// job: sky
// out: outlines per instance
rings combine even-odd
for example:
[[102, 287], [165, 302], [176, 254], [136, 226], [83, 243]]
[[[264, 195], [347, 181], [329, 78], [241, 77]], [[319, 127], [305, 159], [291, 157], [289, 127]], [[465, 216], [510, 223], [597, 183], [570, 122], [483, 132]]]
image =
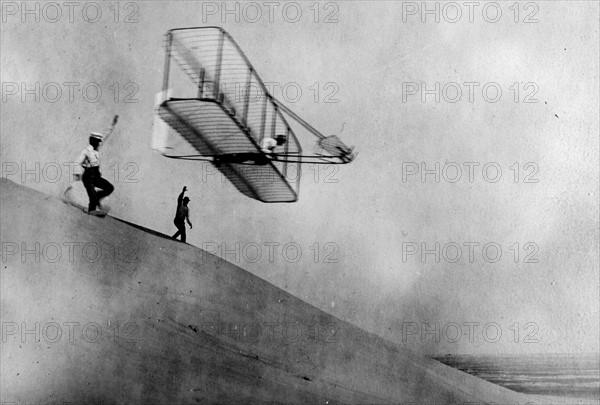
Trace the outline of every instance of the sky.
[[[103, 175], [116, 186], [108, 201], [114, 216], [172, 235], [177, 196], [184, 185], [188, 188], [193, 229], [188, 230], [188, 242], [219, 255], [325, 311], [415, 351], [430, 354], [597, 352], [599, 337], [599, 81], [599, 7], [597, 2], [427, 2], [381, 1], [323, 2], [172, 2], [152, 1], [44, 5], [39, 2], [2, 2], [0, 50], [2, 92], [0, 153], [3, 177], [58, 197], [69, 183], [68, 165], [87, 144], [88, 132], [106, 129], [115, 113], [120, 116], [116, 131], [101, 151]], [[155, 95], [162, 87], [165, 33], [171, 28], [218, 25], [231, 33], [265, 82], [275, 83], [272, 94], [326, 135], [337, 135], [359, 152], [356, 161], [344, 166], [303, 166], [299, 202], [267, 205], [243, 196], [208, 164], [166, 159], [150, 148]], [[281, 91], [301, 88], [301, 95]]]

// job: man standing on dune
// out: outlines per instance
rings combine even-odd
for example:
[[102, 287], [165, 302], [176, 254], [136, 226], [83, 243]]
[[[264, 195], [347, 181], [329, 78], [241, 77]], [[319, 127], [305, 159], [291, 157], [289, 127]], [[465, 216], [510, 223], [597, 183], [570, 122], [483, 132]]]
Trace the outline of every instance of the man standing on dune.
[[178, 230], [171, 238], [177, 239], [178, 236], [181, 235], [181, 241], [185, 243], [186, 241], [186, 237], [185, 220], [192, 230], [192, 224], [189, 219], [189, 213], [188, 202], [191, 200], [187, 197], [188, 196], [184, 197], [185, 191], [186, 193], [188, 187], [184, 186], [182, 191], [178, 197], [178, 202], [176, 214], [174, 219], [174, 223]]

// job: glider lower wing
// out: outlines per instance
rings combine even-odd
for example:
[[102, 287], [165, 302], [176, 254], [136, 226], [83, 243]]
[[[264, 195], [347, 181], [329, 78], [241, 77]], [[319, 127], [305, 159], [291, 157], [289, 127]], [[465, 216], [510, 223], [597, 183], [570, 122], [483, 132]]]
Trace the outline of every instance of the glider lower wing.
[[198, 155], [178, 156], [166, 156], [192, 160], [213, 157], [221, 160], [217, 167], [231, 182], [240, 192], [249, 197], [264, 202], [295, 202], [298, 198], [298, 194], [283, 175], [287, 169], [287, 164], [272, 161], [265, 159], [263, 164], [247, 164], [231, 161], [228, 157], [239, 155], [250, 155], [263, 156], [255, 139], [223, 105], [213, 99], [169, 99], [161, 104], [158, 111], [161, 118], [180, 135], [197, 151]]

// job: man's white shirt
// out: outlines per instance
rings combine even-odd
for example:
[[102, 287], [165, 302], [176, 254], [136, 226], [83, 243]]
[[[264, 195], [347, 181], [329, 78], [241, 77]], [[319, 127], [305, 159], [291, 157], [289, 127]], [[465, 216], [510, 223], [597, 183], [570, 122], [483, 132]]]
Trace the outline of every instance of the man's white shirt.
[[277, 145], [277, 141], [274, 139], [269, 137], [265, 137], [262, 141], [261, 143], [261, 147], [262, 151], [266, 154], [271, 154], [275, 151], [274, 150]]
[[[88, 145], [80, 154], [76, 161], [77, 165], [74, 172], [76, 174], [82, 174], [84, 169], [100, 166], [100, 156], [99, 151], [94, 149], [92, 145]], [[113, 131], [113, 127], [110, 127], [106, 132], [105, 137], [104, 135], [103, 143], [107, 141]]]
[[95, 167], [100, 167], [100, 160], [99, 151], [95, 150], [92, 145], [88, 145], [80, 154], [76, 162], [78, 165], [75, 170], [75, 174], [82, 174], [83, 170], [88, 168]]

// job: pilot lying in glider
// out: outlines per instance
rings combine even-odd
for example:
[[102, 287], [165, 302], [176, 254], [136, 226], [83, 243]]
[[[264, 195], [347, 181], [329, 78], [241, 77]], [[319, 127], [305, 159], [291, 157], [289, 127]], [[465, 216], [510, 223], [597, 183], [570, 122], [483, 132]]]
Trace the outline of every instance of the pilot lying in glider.
[[284, 145], [286, 143], [286, 139], [284, 135], [277, 135], [275, 139], [268, 137], [264, 138], [261, 143], [261, 150], [268, 156], [273, 157], [275, 148], [278, 146]]
[[259, 165], [266, 165], [271, 160], [277, 160], [277, 155], [274, 150], [279, 146], [286, 144], [286, 137], [283, 135], [277, 135], [274, 139], [270, 137], [266, 137], [262, 140], [260, 145], [262, 153], [257, 152], [241, 153], [236, 153], [226, 154], [214, 157], [213, 163], [217, 166], [221, 165], [223, 163], [249, 163]]

